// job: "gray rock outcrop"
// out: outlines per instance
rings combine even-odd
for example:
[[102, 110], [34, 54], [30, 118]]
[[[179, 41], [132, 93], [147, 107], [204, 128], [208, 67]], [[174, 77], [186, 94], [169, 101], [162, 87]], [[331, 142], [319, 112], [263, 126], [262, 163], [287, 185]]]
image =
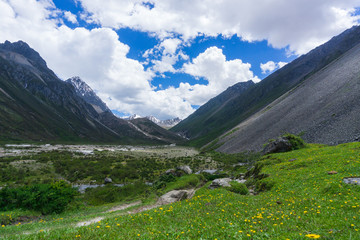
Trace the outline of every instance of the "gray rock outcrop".
[[284, 152], [291, 151], [293, 146], [292, 145], [290, 141], [287, 138], [281, 137], [274, 141], [270, 142], [265, 146], [263, 150], [263, 154], [266, 154]]
[[157, 204], [163, 205], [172, 203], [193, 197], [195, 190], [193, 189], [189, 189], [191, 190], [174, 190], [167, 193], [163, 195], [158, 199]]
[[344, 177], [343, 182], [347, 184], [351, 184], [360, 185], [360, 177], [348, 177], [350, 178], [345, 178]]
[[218, 179], [213, 180], [213, 181], [209, 187], [209, 189], [213, 189], [221, 187], [229, 187], [231, 186], [229, 182], [233, 180], [229, 178], [220, 178]]

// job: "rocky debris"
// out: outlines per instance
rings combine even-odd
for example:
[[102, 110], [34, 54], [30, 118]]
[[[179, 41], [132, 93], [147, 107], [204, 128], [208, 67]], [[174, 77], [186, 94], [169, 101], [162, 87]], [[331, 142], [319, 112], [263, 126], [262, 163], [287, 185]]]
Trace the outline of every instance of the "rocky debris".
[[291, 143], [288, 139], [284, 137], [280, 137], [274, 141], [270, 142], [265, 146], [263, 150], [263, 154], [266, 154], [284, 152], [291, 151], [293, 147]]
[[175, 175], [176, 171], [175, 169], [169, 169], [164, 173], [166, 174], [170, 174], [175, 176], [176, 174]]
[[328, 174], [330, 175], [334, 175], [338, 173], [339, 172], [333, 171], [329, 171]]
[[218, 179], [213, 180], [213, 181], [209, 187], [209, 189], [213, 189], [221, 187], [229, 187], [231, 186], [229, 182], [233, 180], [229, 178], [220, 178]]
[[256, 193], [255, 190], [252, 188], [247, 189], [249, 190], [249, 195], [257, 195], [257, 191]]
[[237, 179], [233, 180], [236, 181], [236, 182], [244, 184], [246, 181], [246, 179]]
[[172, 203], [186, 199], [192, 198], [195, 192], [194, 188], [189, 190], [174, 190], [167, 193], [163, 195], [158, 199], [157, 204], [163, 205]]
[[213, 180], [213, 181], [209, 187], [209, 189], [213, 189], [221, 187], [231, 187], [230, 182], [233, 181], [244, 184], [246, 181], [247, 180], [242, 177], [244, 176], [241, 176], [241, 179], [222, 178], [217, 179]]
[[250, 164], [248, 163], [238, 162], [240, 163], [234, 164], [233, 163], [232, 167], [241, 166], [245, 166]]
[[196, 174], [207, 173], [212, 175], [218, 172], [218, 171], [222, 171], [223, 170], [213, 169], [206, 169], [204, 170], [200, 170], [194, 174]]
[[183, 171], [187, 174], [192, 174], [193, 171], [191, 170], [190, 166], [186, 165], [182, 166], [177, 167], [178, 170], [182, 170]]
[[193, 172], [189, 166], [187, 165], [183, 165], [185, 166], [180, 166], [175, 169], [169, 169], [163, 174], [166, 175], [172, 175], [176, 177], [180, 177], [184, 175], [185, 174], [192, 174]]
[[351, 184], [360, 185], [360, 177], [347, 177], [349, 178], [345, 178], [344, 177], [343, 182], [347, 184]]
[[107, 184], [112, 183], [112, 179], [108, 177], [107, 176], [104, 180], [104, 184]]

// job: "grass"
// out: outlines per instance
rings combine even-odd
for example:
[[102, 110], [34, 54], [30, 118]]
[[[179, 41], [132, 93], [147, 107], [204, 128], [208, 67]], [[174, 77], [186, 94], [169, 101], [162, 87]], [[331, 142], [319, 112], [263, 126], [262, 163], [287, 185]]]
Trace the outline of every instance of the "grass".
[[198, 175], [192, 174], [190, 175], [185, 175], [176, 180], [178, 181], [168, 183], [164, 190], [161, 191], [165, 193], [174, 190], [180, 189], [195, 188], [202, 184], [205, 180], [205, 179], [202, 175]]
[[[321, 239], [360, 239], [360, 186], [343, 184], [342, 178], [359, 175], [360, 159], [360, 143], [351, 143], [330, 147], [331, 146], [311, 145], [307, 148], [286, 153], [274, 154], [262, 157], [263, 166], [262, 172], [270, 175], [266, 180], [275, 183], [271, 189], [254, 196], [236, 194], [224, 189], [208, 190], [206, 185], [197, 192], [194, 198], [133, 215], [112, 215], [98, 223], [85, 227], [76, 228], [66, 224], [62, 226], [56, 222], [46, 225], [53, 230], [42, 230], [38, 227], [43, 223], [28, 224], [27, 229], [31, 229], [37, 233], [30, 235], [15, 235], [17, 229], [22, 231], [24, 226], [7, 226], [0, 229], [0, 234], [7, 239], [307, 239], [319, 237]], [[62, 221], [66, 222], [80, 217], [68, 214]], [[335, 171], [338, 173], [330, 176], [328, 171]]]

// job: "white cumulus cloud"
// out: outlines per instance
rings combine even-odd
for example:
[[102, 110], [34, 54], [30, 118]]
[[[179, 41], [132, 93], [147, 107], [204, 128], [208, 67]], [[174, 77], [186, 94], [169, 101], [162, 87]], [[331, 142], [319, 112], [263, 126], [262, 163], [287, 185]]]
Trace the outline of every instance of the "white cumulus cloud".
[[[335, 0], [294, 0], [290, 1], [276, 0], [256, 0], [250, 1], [228, 0], [215, 1], [211, 0], [163, 0], [149, 1], [139, 0], [127, 1], [107, 0], [105, 5], [102, 0], [79, 0], [90, 15], [91, 20], [108, 27], [120, 28], [125, 26], [140, 30], [154, 33], [160, 38], [165, 38], [171, 36], [175, 33], [180, 34], [185, 41], [199, 35], [214, 36], [221, 34], [225, 36], [230, 36], [235, 34], [247, 41], [267, 40], [270, 45], [278, 48], [289, 47], [289, 51], [298, 54], [303, 54], [353, 25], [358, 24], [359, 16], [354, 15], [355, 8], [360, 6], [360, 0], [347, 0], [343, 1]], [[149, 8], [144, 2], [154, 3], [154, 8]]]
[[261, 63], [260, 65], [261, 71], [262, 69], [262, 74], [267, 74], [272, 72], [277, 69], [281, 68], [287, 64], [287, 62], [280, 62], [276, 63], [273, 61], [269, 61], [265, 63]]
[[76, 15], [75, 15], [69, 11], [65, 11], [64, 13], [64, 17], [70, 22], [74, 24], [77, 24], [78, 23]]
[[239, 59], [226, 61], [226, 56], [223, 54], [222, 49], [215, 47], [210, 47], [204, 52], [200, 54], [188, 64], [184, 64], [183, 69], [184, 72], [195, 77], [203, 77], [208, 81], [208, 85], [201, 85], [197, 84], [193, 86], [186, 84], [180, 85], [180, 91], [185, 97], [189, 101], [194, 105], [202, 105], [209, 99], [224, 91], [228, 87], [236, 83], [251, 80], [258, 82], [259, 80], [250, 69], [252, 64], [244, 63]]

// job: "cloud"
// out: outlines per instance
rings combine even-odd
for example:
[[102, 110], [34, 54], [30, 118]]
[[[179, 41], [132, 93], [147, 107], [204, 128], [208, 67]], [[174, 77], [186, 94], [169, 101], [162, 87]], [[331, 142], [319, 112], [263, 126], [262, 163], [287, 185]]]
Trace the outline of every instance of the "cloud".
[[74, 24], [77, 24], [78, 23], [76, 15], [73, 14], [69, 11], [65, 11], [64, 13], [64, 17], [70, 22]]
[[263, 74], [269, 73], [274, 71], [277, 67], [276, 63], [272, 61], [268, 61], [267, 63], [263, 64], [261, 62], [260, 67], [261, 69]]
[[262, 71], [262, 74], [267, 74], [272, 72], [277, 69], [281, 68], [287, 64], [286, 62], [280, 62], [276, 63], [272, 61], [268, 61], [268, 62], [263, 64], [262, 62], [260, 65], [260, 67]]
[[[50, 66], [63, 80], [78, 74], [89, 84], [110, 107], [119, 111], [144, 115], [154, 115], [160, 118], [165, 118], [178, 116], [184, 118], [195, 110], [190, 105], [200, 105], [235, 83], [251, 79], [259, 81], [251, 70], [251, 65], [243, 62], [239, 59], [227, 60], [221, 49], [212, 46], [192, 60], [181, 51], [182, 47], [191, 45], [191, 39], [199, 35], [208, 36], [230, 36], [235, 34], [249, 41], [267, 39], [270, 44], [276, 47], [288, 47], [290, 52], [303, 53], [354, 24], [359, 18], [352, 14], [358, 1], [352, 0], [347, 1], [323, 0], [316, 1], [304, 0], [285, 1], [275, 0], [271, 2], [256, 0], [250, 2], [231, 0], [215, 1], [185, 0], [180, 1], [170, 0], [154, 1], [154, 8], [145, 5], [143, 0], [125, 1], [108, 0], [105, 5], [101, 0], [76, 0], [87, 10], [77, 15], [89, 23], [99, 23], [101, 27], [90, 30], [80, 27], [72, 29], [63, 24], [62, 17], [76, 24], [77, 16], [57, 10], [51, 0], [0, 0], [0, 41], [8, 40], [12, 41], [23, 40], [40, 53]], [[153, 34], [160, 40], [160, 44], [145, 53], [151, 67], [146, 70], [143, 63], [127, 57], [129, 46], [120, 42], [114, 28], [128, 27]], [[179, 87], [172, 87], [155, 91], [151, 85], [151, 81], [156, 74], [161, 74], [167, 72], [182, 72], [207, 81], [206, 85], [198, 84], [180, 83]], [[173, 67], [180, 59], [190, 61], [178, 70]], [[284, 63], [278, 62], [276, 67], [281, 67]]]
[[[120, 28], [125, 26], [140, 30], [154, 33], [160, 38], [167, 38], [175, 33], [180, 35], [186, 41], [199, 35], [214, 36], [221, 34], [225, 36], [231, 36], [235, 34], [247, 41], [267, 40], [269, 44], [277, 48], [289, 47], [289, 53], [303, 54], [353, 25], [358, 24], [359, 16], [354, 15], [355, 8], [360, 6], [359, 0], [340, 1], [336, 0], [295, 0], [291, 1], [275, 0], [271, 1], [261, 0], [246, 1], [230, 0], [215, 1], [189, 0], [169, 0], [147, 1], [140, 0], [126, 1], [108, 0], [106, 4], [99, 0], [79, 0], [90, 15], [91, 20], [107, 27]], [[154, 7], [150, 9], [144, 2], [153, 3]]]
[[[48, 1], [15, 0], [5, 1], [0, 0], [0, 41], [8, 40], [12, 41], [23, 40], [40, 53], [47, 62], [49, 67], [53, 70], [64, 80], [75, 75], [82, 77], [112, 109], [116, 109], [122, 112], [137, 113], [144, 115], [154, 115], [163, 119], [176, 116], [184, 118], [195, 110], [190, 106], [204, 104], [210, 97], [214, 97], [229, 86], [239, 81], [244, 81], [254, 77], [250, 69], [250, 64], [244, 63], [240, 60], [227, 61], [221, 49], [214, 47], [210, 48], [179, 70], [192, 75], [205, 78], [210, 82], [206, 85], [182, 83], [176, 88], [172, 87], [155, 92], [150, 82], [154, 76], [154, 69], [145, 70], [143, 65], [138, 61], [128, 58], [129, 46], [120, 42], [115, 31], [109, 28], [103, 27], [90, 30], [80, 27], [72, 29], [64, 25], [58, 19], [50, 18], [54, 15], [61, 17], [61, 13]], [[177, 39], [165, 38], [150, 54], [154, 54], [158, 51], [159, 61], [163, 64], [168, 62], [169, 69], [158, 69], [159, 72], [171, 71], [171, 67], [178, 58], [187, 59], [188, 57], [178, 48], [183, 42]], [[29, 14], [25, 9], [30, 9], [33, 14]]]
[[190, 63], [184, 64], [182, 71], [195, 77], [203, 77], [208, 81], [208, 85], [201, 85], [197, 84], [193, 86], [183, 83], [179, 88], [182, 95], [183, 93], [185, 99], [189, 101], [193, 105], [201, 105], [211, 98], [224, 91], [228, 87], [236, 83], [251, 80], [258, 82], [259, 80], [250, 69], [252, 64], [244, 63], [239, 59], [227, 61], [226, 58], [221, 49], [214, 47], [210, 47], [204, 52], [200, 54]]
[[147, 64], [151, 63], [154, 65], [150, 68], [153, 72], [162, 74], [168, 72], [174, 73], [179, 72], [173, 67], [180, 59], [187, 60], [190, 58], [182, 52], [179, 48], [183, 42], [177, 38], [167, 38], [162, 41], [155, 47], [146, 51], [143, 55], [143, 57], [147, 58]]

